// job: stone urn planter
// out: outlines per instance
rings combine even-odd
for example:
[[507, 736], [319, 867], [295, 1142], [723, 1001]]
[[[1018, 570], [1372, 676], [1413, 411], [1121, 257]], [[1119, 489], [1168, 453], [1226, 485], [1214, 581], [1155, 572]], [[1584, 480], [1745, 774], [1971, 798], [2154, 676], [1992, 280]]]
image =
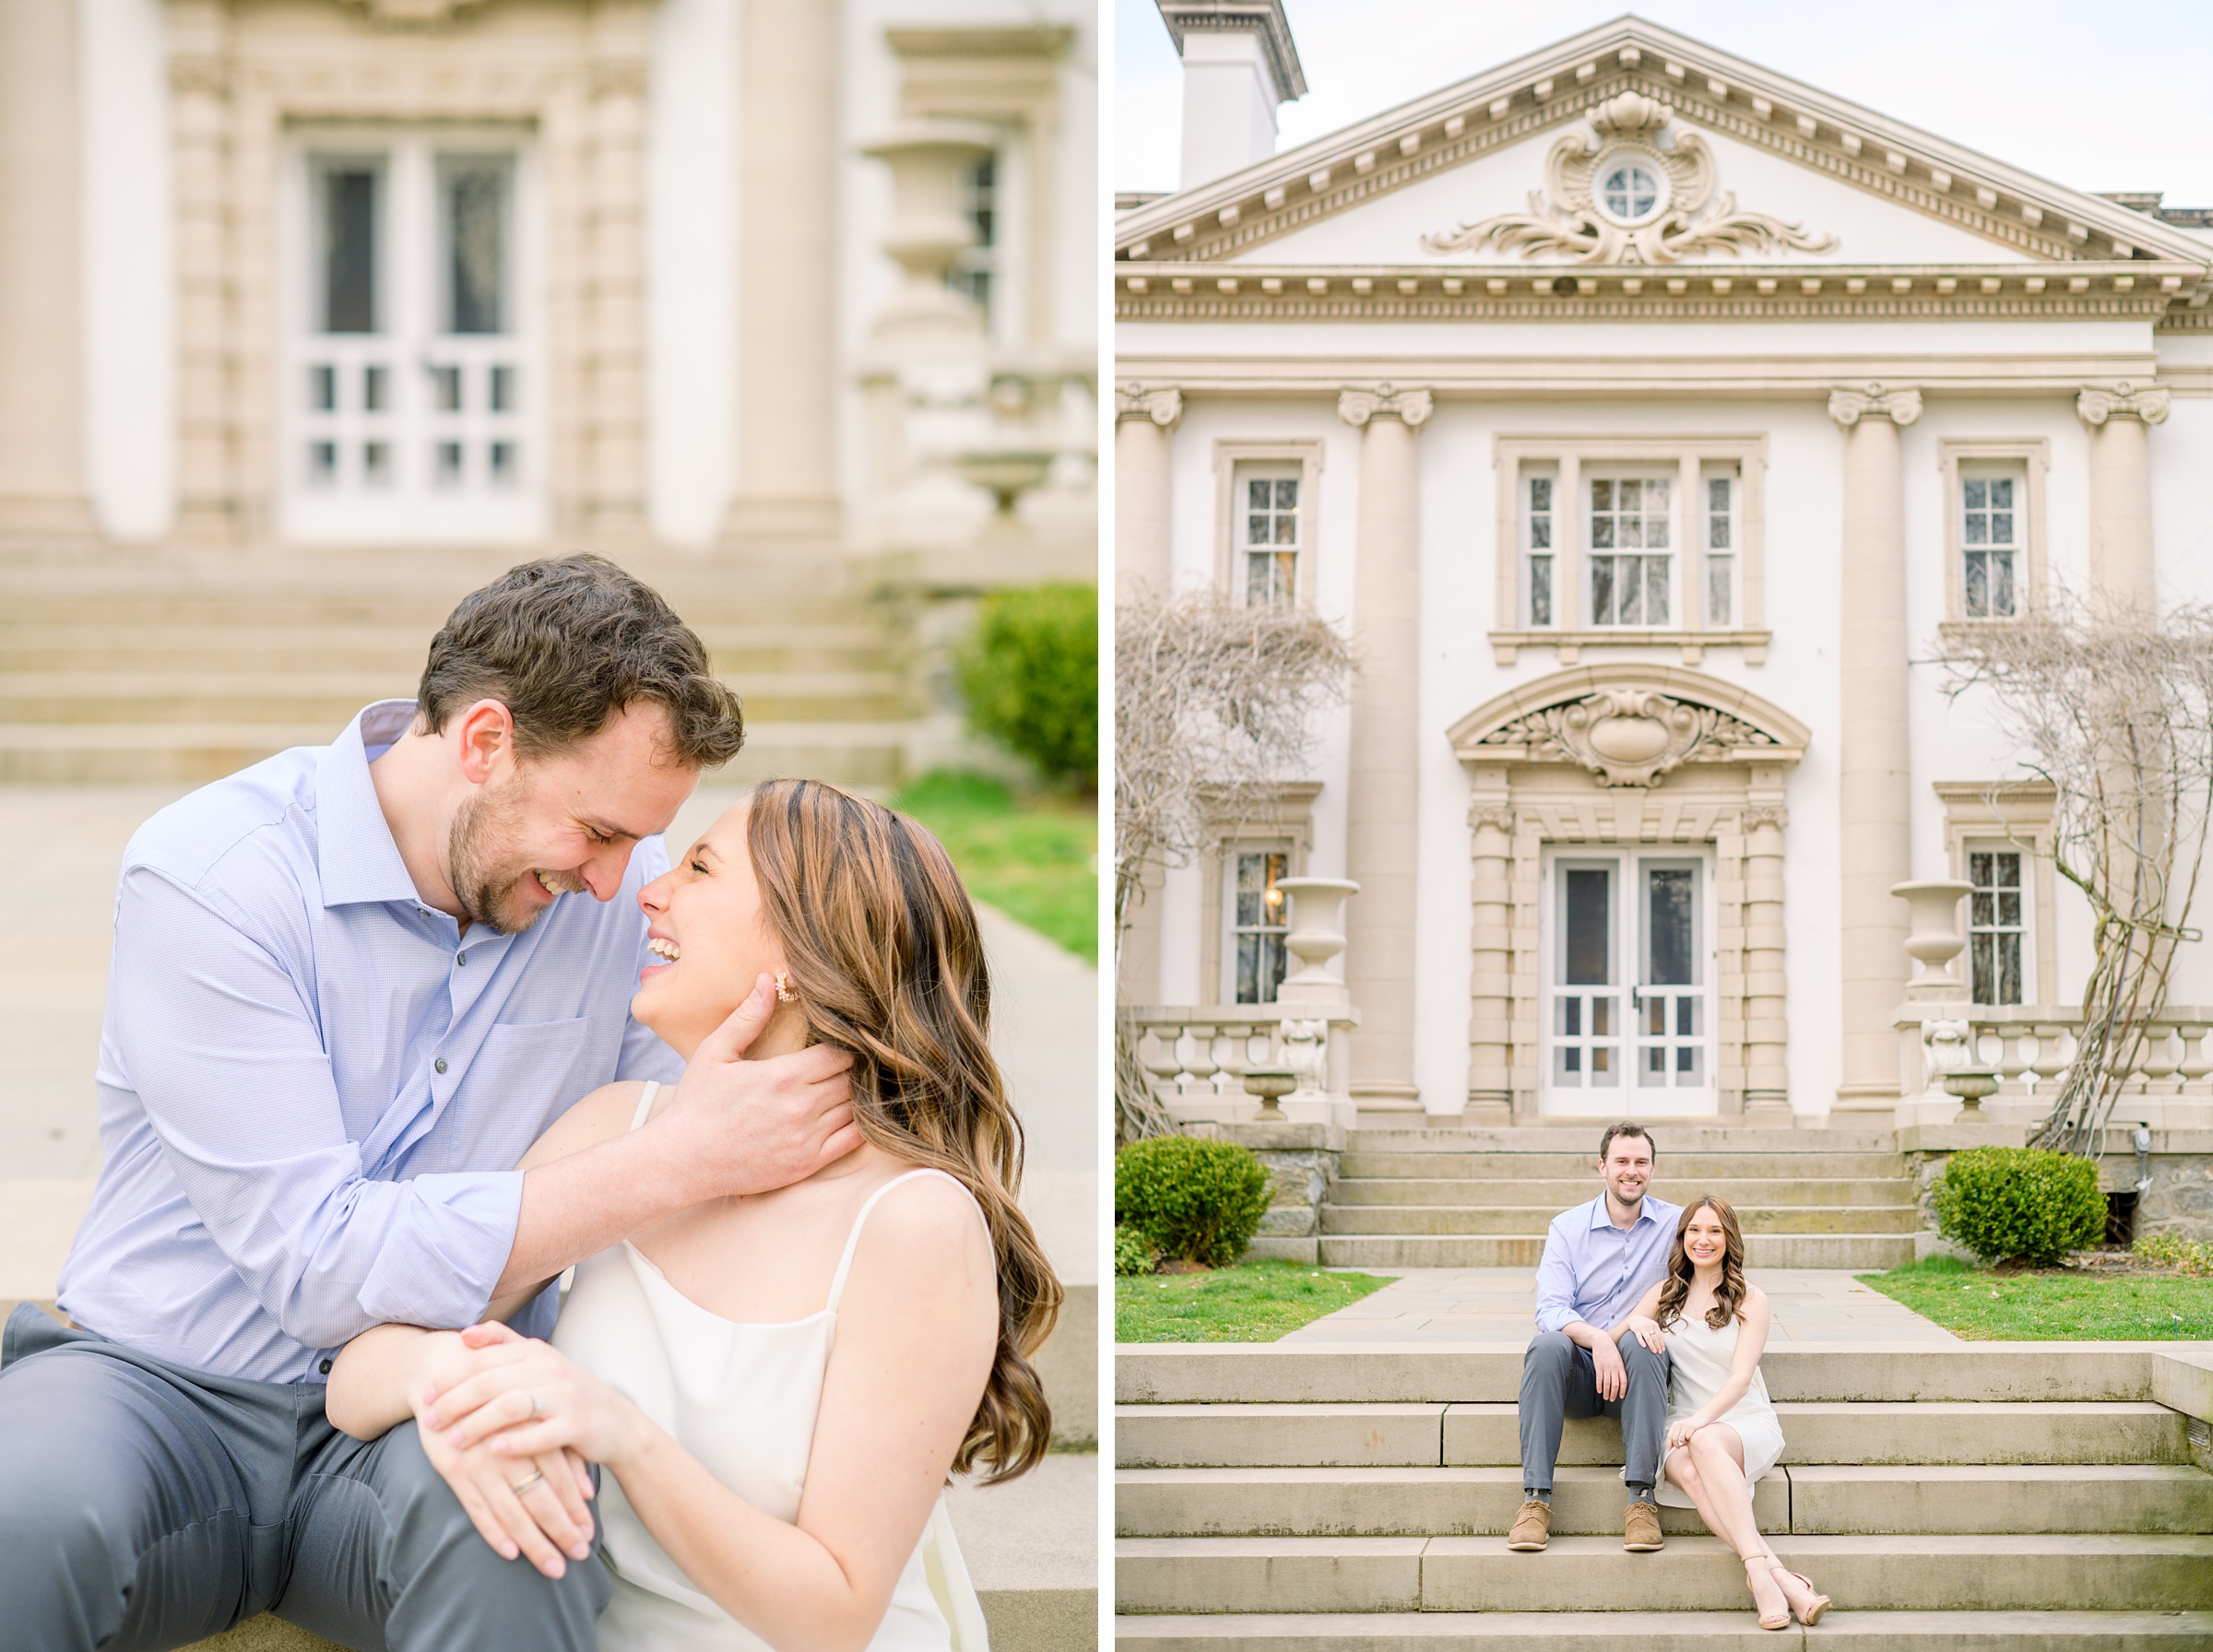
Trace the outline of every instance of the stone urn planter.
[[1348, 879], [1301, 877], [1278, 879], [1276, 886], [1291, 903], [1285, 945], [1300, 965], [1278, 986], [1277, 1000], [1281, 1003], [1343, 1003], [1347, 996], [1344, 985], [1328, 973], [1327, 964], [1345, 949], [1343, 913], [1344, 902], [1358, 891], [1360, 885]]
[[1909, 987], [1909, 997], [1934, 996], [1929, 989], [1952, 989], [1964, 987], [1950, 973], [1949, 964], [1964, 949], [1966, 942], [1957, 917], [1960, 900], [1972, 892], [1971, 884], [1951, 879], [1906, 881], [1893, 886], [1890, 892], [1907, 902], [1910, 911], [1910, 934], [1905, 948], [1921, 967]]
[[1256, 1116], [1259, 1121], [1284, 1122], [1286, 1116], [1278, 1104], [1282, 1097], [1292, 1092], [1297, 1086], [1297, 1073], [1287, 1068], [1249, 1068], [1244, 1075], [1243, 1087], [1247, 1092], [1260, 1099], [1261, 1105]]

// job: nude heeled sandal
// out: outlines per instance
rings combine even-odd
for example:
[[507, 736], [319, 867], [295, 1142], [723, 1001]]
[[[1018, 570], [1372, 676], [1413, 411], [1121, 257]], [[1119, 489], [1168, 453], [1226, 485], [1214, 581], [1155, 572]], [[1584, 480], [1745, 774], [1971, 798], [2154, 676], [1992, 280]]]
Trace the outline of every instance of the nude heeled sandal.
[[[1832, 1603], [1829, 1596], [1817, 1593], [1810, 1610], [1798, 1618], [1805, 1626], [1810, 1627], [1816, 1625]], [[1811, 1593], [1815, 1590], [1810, 1578], [1787, 1568], [1770, 1555], [1771, 1570], [1791, 1577], [1799, 1582]], [[1791, 1607], [1793, 1615], [1798, 1615], [1796, 1607]]]
[[[1756, 1618], [1757, 1626], [1765, 1631], [1781, 1631], [1790, 1628], [1793, 1615], [1786, 1598], [1784, 1611], [1779, 1620], [1762, 1615]], [[1747, 1557], [1744, 1563], [1749, 1572], [1755, 1565], [1763, 1566], [1770, 1572], [1781, 1569], [1779, 1564], [1772, 1563], [1771, 1556]]]

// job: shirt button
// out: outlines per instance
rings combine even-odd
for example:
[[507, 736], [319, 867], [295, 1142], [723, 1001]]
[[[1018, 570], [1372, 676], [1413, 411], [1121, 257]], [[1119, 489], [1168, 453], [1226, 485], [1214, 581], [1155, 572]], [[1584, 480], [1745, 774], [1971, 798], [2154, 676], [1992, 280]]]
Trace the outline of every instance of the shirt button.
[[329, 1359], [324, 1359], [319, 1363], [319, 1373], [327, 1375], [332, 1371], [333, 1362]]
[[456, 962], [457, 966], [465, 967], [467, 961], [466, 953], [457, 953]]
[[444, 1057], [437, 1057], [434, 1062], [434, 1068], [436, 1072], [442, 1075], [447, 1071], [448, 1064]]

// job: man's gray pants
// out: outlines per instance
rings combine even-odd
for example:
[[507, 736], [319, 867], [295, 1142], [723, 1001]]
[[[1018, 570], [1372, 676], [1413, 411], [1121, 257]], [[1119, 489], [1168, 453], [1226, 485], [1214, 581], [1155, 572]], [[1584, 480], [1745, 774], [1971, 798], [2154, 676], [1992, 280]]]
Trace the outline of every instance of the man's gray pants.
[[321, 1385], [259, 1383], [193, 1373], [54, 1322], [27, 1304], [9, 1317], [0, 1347], [0, 1646], [48, 1652], [161, 1652], [215, 1634], [264, 1610], [361, 1652], [595, 1652], [596, 1621], [611, 1589], [598, 1559], [570, 1563], [562, 1580], [547, 1579], [526, 1560], [505, 1561], [485, 1543], [424, 1454], [411, 1421], [371, 1444], [351, 1439], [326, 1422]]
[[1526, 1352], [1519, 1398], [1519, 1417], [1523, 1487], [1550, 1495], [1565, 1420], [1607, 1415], [1621, 1421], [1625, 1457], [1625, 1482], [1629, 1486], [1655, 1486], [1664, 1442], [1670, 1362], [1666, 1353], [1654, 1353], [1632, 1337], [1619, 1344], [1627, 1379], [1624, 1398], [1608, 1402], [1599, 1396], [1593, 1354], [1560, 1332], [1543, 1332], [1533, 1340]]

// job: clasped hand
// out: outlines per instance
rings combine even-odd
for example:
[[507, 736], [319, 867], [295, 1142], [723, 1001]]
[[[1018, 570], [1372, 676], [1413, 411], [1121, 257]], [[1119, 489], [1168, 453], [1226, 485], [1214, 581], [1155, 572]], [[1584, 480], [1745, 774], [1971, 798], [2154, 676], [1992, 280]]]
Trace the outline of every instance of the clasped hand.
[[[468, 1360], [450, 1366], [420, 1397], [416, 1410], [426, 1448], [462, 1498], [480, 1533], [503, 1555], [513, 1559], [516, 1544], [550, 1576], [561, 1576], [560, 1562], [538, 1527], [579, 1560], [589, 1554], [590, 1522], [577, 1504], [570, 1524], [582, 1528], [573, 1544], [545, 1520], [566, 1512], [564, 1488], [583, 1487], [582, 1496], [592, 1495], [584, 1463], [617, 1460], [636, 1442], [638, 1415], [633, 1407], [544, 1341], [525, 1338], [496, 1320], [470, 1327], [460, 1334]], [[528, 1536], [539, 1539], [535, 1548], [510, 1518], [488, 1524], [471, 1504], [469, 1492], [438, 1459], [441, 1453], [458, 1462], [484, 1464], [491, 1478], [504, 1484], [515, 1502], [537, 1522]], [[504, 1503], [494, 1484], [483, 1501], [495, 1511]]]
[[1683, 1417], [1669, 1423], [1666, 1434], [1666, 1444], [1670, 1448], [1686, 1447], [1693, 1435], [1707, 1424], [1704, 1421], [1696, 1420], [1690, 1417]]

